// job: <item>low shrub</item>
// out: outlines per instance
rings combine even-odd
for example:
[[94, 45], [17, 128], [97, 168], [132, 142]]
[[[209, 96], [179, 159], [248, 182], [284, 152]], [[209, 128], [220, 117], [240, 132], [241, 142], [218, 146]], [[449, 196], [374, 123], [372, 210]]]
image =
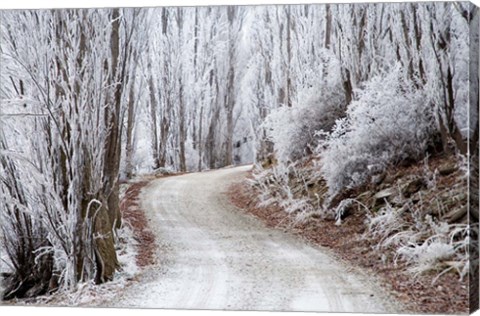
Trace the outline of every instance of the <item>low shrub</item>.
[[426, 101], [424, 92], [415, 88], [411, 82], [404, 80], [405, 76], [402, 69], [396, 67], [391, 71], [373, 78], [362, 90], [357, 91], [357, 97], [349, 106], [346, 117], [338, 119], [331, 133], [321, 135], [326, 136], [316, 149], [322, 160], [321, 171], [326, 180], [331, 195], [335, 195], [343, 189], [356, 187], [366, 182], [371, 176], [384, 170], [390, 165], [422, 158], [435, 133], [433, 109]]

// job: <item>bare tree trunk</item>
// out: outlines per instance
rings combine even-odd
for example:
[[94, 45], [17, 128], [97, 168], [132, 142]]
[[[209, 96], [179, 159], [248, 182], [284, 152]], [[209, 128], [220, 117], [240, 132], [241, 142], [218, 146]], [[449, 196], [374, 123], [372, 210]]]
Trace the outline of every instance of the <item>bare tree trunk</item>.
[[225, 155], [224, 164], [227, 166], [233, 164], [233, 136], [234, 130], [233, 117], [233, 113], [235, 105], [235, 91], [234, 87], [235, 75], [235, 70], [234, 66], [235, 60], [235, 42], [232, 37], [234, 32], [233, 27], [235, 20], [237, 7], [233, 6], [230, 6], [227, 8], [229, 27], [228, 33], [229, 37], [229, 52], [228, 56], [229, 60], [229, 67], [227, 77], [227, 92], [225, 98], [225, 105], [227, 124], [227, 131], [225, 143]]
[[332, 19], [332, 18], [330, 10], [330, 5], [328, 4], [326, 4], [326, 9], [325, 7], [326, 12], [326, 16], [325, 19], [326, 23], [325, 30], [325, 42], [324, 46], [327, 50], [328, 49], [330, 48], [331, 40]]
[[453, 78], [452, 71], [449, 65], [447, 73], [447, 89], [446, 87], [448, 103], [446, 107], [447, 111], [447, 119], [449, 132], [455, 143], [458, 149], [462, 154], [466, 155], [468, 151], [468, 139], [464, 138], [456, 122], [454, 117], [455, 107], [455, 100], [453, 84]]
[[[324, 48], [328, 50], [329, 49], [330, 49], [331, 42], [332, 22], [332, 18], [331, 14], [330, 5], [326, 3], [325, 14], [325, 19], [326, 23], [325, 28], [325, 37]], [[325, 79], [325, 78], [328, 74], [327, 73], [327, 65], [323, 63], [322, 70], [322, 78]]]
[[234, 130], [233, 117], [233, 112], [228, 112], [227, 119], [227, 136], [226, 143], [225, 162], [225, 166], [228, 166], [233, 164], [233, 134]]
[[[160, 141], [158, 145], [158, 151], [159, 157], [158, 161], [159, 167], [165, 167], [167, 162], [167, 152], [168, 144], [167, 144], [169, 136], [171, 124], [172, 108], [172, 102], [171, 97], [168, 92], [165, 96], [165, 105], [162, 109], [161, 113], [160, 134]], [[166, 76], [164, 76], [163, 81], [164, 86], [168, 86], [168, 80]], [[167, 62], [165, 62], [164, 67], [166, 74], [169, 70], [168, 68], [169, 66]]]
[[157, 107], [156, 92], [153, 80], [152, 73], [150, 76], [148, 83], [149, 87], [150, 105], [151, 130], [152, 139], [151, 141], [153, 160], [153, 169], [158, 169], [160, 166], [160, 158], [158, 139], [157, 113]]
[[132, 73], [132, 81], [130, 87], [129, 96], [127, 117], [126, 154], [126, 174], [127, 178], [131, 178], [133, 173], [133, 133], [135, 122], [135, 88], [136, 65], [135, 64]]
[[[180, 171], [184, 172], [187, 171], [186, 165], [185, 146], [187, 134], [185, 124], [186, 117], [184, 100], [183, 91], [183, 83], [182, 79], [183, 73], [183, 68], [181, 63], [178, 76], [179, 94], [179, 136], [179, 159]], [[179, 50], [183, 49], [182, 45], [183, 43], [183, 30], [182, 32], [183, 24], [183, 13], [182, 8], [177, 8], [177, 22], [179, 42]]]
[[120, 142], [121, 141], [120, 128], [121, 97], [124, 83], [123, 83], [126, 59], [122, 63], [123, 69], [120, 69], [119, 59], [120, 55], [120, 14], [118, 9], [113, 9], [111, 18], [112, 20], [112, 28], [110, 45], [111, 55], [111, 74], [109, 79], [112, 84], [122, 81], [121, 85], [116, 83], [113, 96], [113, 110], [108, 111], [106, 118], [107, 122], [106, 126], [109, 128], [108, 135], [105, 146], [105, 155], [104, 172], [105, 182], [104, 191], [107, 201], [107, 206], [102, 206], [94, 221], [94, 231], [103, 237], [95, 239], [94, 245], [97, 269], [96, 270], [95, 282], [99, 283], [111, 280], [118, 265], [114, 244], [113, 235], [113, 228], [121, 228], [121, 217], [119, 205], [119, 185], [118, 181], [119, 173], [121, 149]]
[[286, 40], [287, 57], [286, 74], [285, 97], [285, 99], [284, 104], [289, 107], [293, 106], [292, 105], [291, 98], [291, 60], [292, 56], [291, 49], [292, 51], [291, 44], [291, 6], [287, 4], [286, 21], [287, 19], [286, 26], [287, 37]]
[[[109, 79], [115, 86], [113, 98], [113, 110], [109, 111], [107, 117], [107, 125], [109, 132], [106, 144], [104, 174], [106, 182], [105, 191], [108, 203], [108, 211], [111, 224], [116, 228], [120, 228], [121, 224], [121, 219], [119, 205], [119, 187], [118, 180], [120, 161], [121, 148], [120, 143], [120, 126], [121, 98], [124, 83], [114, 84], [123, 80], [124, 74], [124, 69], [120, 69], [119, 61], [120, 53], [120, 36], [119, 32], [120, 26], [120, 15], [118, 9], [113, 9], [112, 14], [112, 29], [110, 45], [112, 71]], [[125, 68], [125, 60], [123, 60], [122, 68]]]
[[[234, 131], [233, 116], [233, 112], [235, 104], [234, 95], [234, 69], [232, 64], [229, 69], [228, 76], [228, 81], [227, 90], [228, 92], [226, 98], [226, 107], [227, 129], [225, 144], [226, 143], [225, 157], [224, 164], [227, 166], [232, 165], [233, 161], [233, 135]], [[229, 62], [232, 63], [232, 61]]]
[[208, 132], [206, 138], [205, 147], [208, 160], [208, 164], [210, 169], [214, 169], [216, 167], [216, 163], [217, 161], [215, 153], [216, 137], [216, 129], [218, 125], [218, 121], [220, 112], [220, 108], [216, 107], [213, 111], [214, 111], [212, 116], [211, 117], [210, 124], [208, 130]]
[[[194, 42], [193, 40], [194, 50], [193, 60], [194, 70], [193, 68], [194, 74], [194, 82], [198, 82], [198, 77], [199, 71], [197, 68], [198, 51], [199, 45], [198, 30], [200, 26], [198, 19], [198, 7], [195, 8], [194, 29]], [[197, 150], [198, 146], [197, 131], [197, 127], [195, 123], [195, 119], [197, 111], [198, 105], [198, 101], [195, 97], [195, 99], [191, 101], [193, 102], [194, 114], [192, 118], [192, 144], [193, 150]]]
[[[158, 156], [159, 154], [158, 163], [159, 167], [165, 167], [167, 160], [167, 143], [170, 130], [170, 123], [172, 107], [172, 102], [170, 94], [166, 93], [165, 98], [165, 106], [161, 110], [160, 141], [158, 145]], [[162, 28], [162, 33], [165, 37], [167, 35], [169, 20], [169, 14], [166, 8], [162, 8], [161, 18]], [[168, 74], [170, 71], [169, 67], [170, 67], [169, 63], [167, 59], [165, 59], [163, 65], [164, 74]], [[167, 76], [163, 76], [163, 85], [167, 88], [169, 84]]]
[[423, 61], [421, 55], [421, 50], [422, 34], [421, 25], [418, 20], [417, 13], [417, 4], [413, 3], [411, 5], [412, 10], [413, 22], [415, 38], [416, 50], [418, 54], [418, 69], [421, 82], [424, 84], [426, 83], [425, 72]]
[[202, 139], [202, 135], [203, 117], [203, 105], [200, 110], [199, 126], [198, 143], [198, 171], [201, 171], [202, 169], [202, 152], [203, 148]]
[[167, 146], [168, 136], [170, 128], [170, 124], [169, 119], [168, 120], [167, 116], [169, 113], [170, 109], [168, 108], [163, 112], [165, 112], [162, 118], [161, 129], [161, 137], [159, 155], [160, 153], [159, 162], [159, 167], [165, 167], [167, 162]]
[[187, 171], [186, 165], [185, 146], [186, 140], [185, 117], [185, 112], [183, 96], [183, 92], [182, 81], [180, 77], [179, 82], [180, 87], [179, 92], [179, 148], [180, 146], [179, 155], [180, 171], [184, 172]]
[[[451, 66], [448, 61], [448, 56], [446, 50], [450, 45], [451, 34], [448, 28], [445, 34], [441, 34], [441, 38], [434, 42], [431, 34], [431, 43], [441, 78], [443, 97], [443, 107], [438, 107], [438, 117], [440, 134], [442, 142], [443, 150], [447, 152], [451, 152], [455, 150], [450, 145], [453, 140], [455, 146], [461, 154], [466, 154], [468, 150], [468, 140], [463, 137], [454, 117], [455, 101], [453, 82], [453, 76]], [[444, 76], [444, 64], [442, 58], [443, 55], [446, 60], [446, 79]], [[431, 24], [431, 29], [433, 29], [432, 24], [434, 20], [432, 17]], [[437, 49], [439, 46], [440, 50]]]
[[348, 69], [345, 68], [344, 71], [344, 78], [343, 85], [345, 96], [345, 100], [347, 105], [350, 104], [353, 98], [353, 89], [351, 79], [351, 75]]

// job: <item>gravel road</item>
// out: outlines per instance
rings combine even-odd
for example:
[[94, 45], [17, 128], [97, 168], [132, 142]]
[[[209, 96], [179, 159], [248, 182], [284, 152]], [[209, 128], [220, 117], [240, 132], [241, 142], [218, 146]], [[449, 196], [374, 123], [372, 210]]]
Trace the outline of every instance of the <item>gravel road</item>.
[[226, 194], [229, 185], [244, 178], [250, 166], [243, 166], [157, 179], [145, 187], [140, 197], [150, 225], [156, 236], [158, 244], [158, 263], [144, 271], [139, 281], [126, 289], [111, 306], [153, 308], [299, 311], [369, 312], [400, 312], [399, 307], [388, 299], [381, 287], [364, 274], [333, 258], [327, 250], [311, 245], [296, 237], [278, 230], [266, 228], [261, 222], [231, 205]]

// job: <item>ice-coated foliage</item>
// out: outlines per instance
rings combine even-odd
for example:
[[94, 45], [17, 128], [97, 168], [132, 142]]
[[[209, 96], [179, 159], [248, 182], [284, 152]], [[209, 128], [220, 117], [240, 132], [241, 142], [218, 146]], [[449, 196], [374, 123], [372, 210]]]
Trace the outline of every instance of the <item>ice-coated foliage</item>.
[[[468, 225], [461, 223], [448, 223], [429, 214], [441, 214], [443, 210], [438, 200], [434, 203], [425, 203], [421, 197], [420, 200], [404, 199], [400, 205], [397, 201], [395, 206], [386, 201], [385, 205], [376, 211], [367, 210], [367, 230], [365, 234], [367, 238], [375, 238], [377, 242], [376, 249], [381, 252], [393, 249], [393, 260], [396, 264], [399, 260], [407, 264], [409, 270], [415, 275], [421, 274], [428, 271], [435, 271], [437, 275], [433, 282], [444, 273], [453, 270], [462, 278], [468, 273], [469, 265], [469, 259], [468, 246], [470, 238]], [[438, 209], [437, 213], [431, 210], [432, 205]], [[429, 187], [428, 190], [434, 191], [436, 187]]]
[[[36, 295], [59, 289], [73, 290], [79, 282], [92, 281], [99, 284], [113, 278], [117, 263], [113, 239], [113, 228], [120, 224], [118, 200], [119, 153], [122, 105], [122, 92], [125, 73], [119, 70], [127, 63], [133, 49], [128, 42], [134, 35], [135, 10], [114, 10], [68, 10], [30, 11], [2, 13], [0, 28], [2, 50], [0, 74], [2, 83], [1, 96], [2, 115], [0, 119], [0, 216], [6, 249], [14, 268], [7, 280], [10, 284], [6, 298]], [[121, 25], [126, 27], [120, 35]]]
[[297, 215], [313, 211], [313, 208], [307, 197], [295, 197], [289, 184], [289, 176], [295, 172], [295, 166], [293, 165], [288, 166], [281, 165], [264, 171], [260, 166], [254, 176], [254, 178], [251, 182], [251, 184], [258, 187], [264, 194], [259, 197], [259, 207], [277, 206], [280, 207], [288, 213]]
[[375, 216], [373, 216], [370, 214], [367, 216], [368, 228], [372, 236], [379, 237], [383, 241], [390, 237], [393, 233], [397, 233], [405, 230], [408, 225], [403, 218], [402, 214], [405, 210], [404, 208], [398, 209], [394, 208], [388, 203], [379, 210]]
[[[396, 258], [401, 259], [407, 263], [411, 272], [417, 275], [432, 270], [438, 273], [437, 278], [448, 271], [453, 270], [463, 279], [468, 273], [470, 256], [468, 250], [469, 240], [468, 225], [464, 224], [455, 224], [451, 225], [444, 222], [437, 223], [432, 218], [427, 216], [423, 221], [417, 223], [417, 229], [413, 231], [405, 231], [393, 235], [384, 242], [383, 246], [396, 245]], [[424, 229], [418, 229], [419, 226]]]
[[378, 173], [391, 165], [400, 163], [409, 159], [416, 160], [424, 155], [435, 131], [433, 118], [432, 107], [427, 101], [423, 91], [415, 88], [411, 82], [405, 80], [405, 73], [397, 66], [386, 73], [378, 76], [367, 83], [364, 89], [357, 91], [357, 99], [350, 104], [346, 117], [338, 120], [332, 132], [317, 149], [322, 161], [321, 171], [326, 180], [332, 195], [345, 188], [351, 188], [365, 183], [371, 175]]
[[[273, 144], [276, 159], [281, 163], [287, 165], [313, 153], [318, 143], [318, 135], [320, 132], [329, 133], [335, 124], [335, 121], [343, 116], [346, 108], [346, 103], [338, 78], [333, 77], [323, 81], [319, 84], [317, 83], [321, 78], [320, 68], [317, 72], [306, 72], [307, 80], [304, 87], [298, 87], [298, 93], [291, 107], [284, 106], [272, 111], [261, 127], [266, 130], [267, 137]], [[328, 55], [329, 59], [324, 58], [327, 63], [329, 73], [337, 73], [339, 70], [338, 63], [333, 56]], [[329, 53], [325, 51], [325, 56]]]

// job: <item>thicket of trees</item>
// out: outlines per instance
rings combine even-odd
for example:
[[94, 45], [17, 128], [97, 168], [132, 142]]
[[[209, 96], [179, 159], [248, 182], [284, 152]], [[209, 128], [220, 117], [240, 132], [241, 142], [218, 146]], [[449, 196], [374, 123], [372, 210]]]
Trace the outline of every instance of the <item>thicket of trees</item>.
[[6, 284], [6, 297], [35, 295], [59, 288], [74, 288], [77, 283], [92, 279], [99, 283], [112, 279], [117, 266], [114, 244], [115, 229], [121, 226], [118, 196], [118, 179], [163, 168], [185, 171], [194, 171], [268, 159], [287, 165], [311, 154], [322, 155], [323, 163], [319, 172], [328, 182], [331, 195], [368, 178], [371, 164], [381, 169], [405, 159], [418, 159], [428, 151], [457, 151], [465, 155], [478, 145], [478, 73], [469, 71], [479, 61], [474, 48], [478, 40], [478, 14], [473, 4], [461, 3], [381, 4], [370, 4], [118, 9], [13, 11], [0, 11], [0, 198], [3, 241], [11, 266]]
[[[318, 7], [319, 20], [324, 22], [313, 36], [322, 40], [315, 47], [318, 55], [312, 55], [307, 59], [317, 61], [323, 68], [318, 70], [308, 84], [297, 84], [290, 95], [298, 95], [300, 90], [305, 89], [315, 83], [324, 89], [331, 85], [325, 92], [315, 88], [314, 97], [326, 96], [328, 100], [334, 99], [329, 93], [343, 93], [344, 97], [335, 101], [338, 111], [326, 111], [334, 115], [325, 125], [316, 127], [315, 131], [330, 132], [336, 119], [344, 119], [351, 128], [352, 115], [347, 111], [347, 105], [352, 104], [349, 111], [361, 111], [359, 101], [363, 98], [378, 97], [383, 104], [376, 110], [369, 99], [364, 106], [372, 115], [380, 115], [391, 107], [399, 116], [408, 115], [400, 104], [394, 105], [386, 100], [391, 97], [410, 98], [417, 93], [421, 93], [421, 105], [413, 106], [410, 114], [429, 122], [433, 128], [430, 135], [421, 138], [430, 142], [418, 149], [425, 151], [427, 145], [436, 146], [435, 150], [458, 151], [466, 155], [469, 142], [473, 146], [478, 140], [477, 108], [473, 105], [478, 104], [478, 78], [471, 78], [470, 64], [476, 57], [471, 55], [470, 47], [475, 47], [478, 18], [474, 5], [462, 3], [445, 3], [441, 4], [403, 4], [329, 5]], [[295, 132], [299, 125], [291, 120], [289, 115], [281, 115], [284, 119], [270, 126], [272, 136], [289, 127]], [[318, 124], [320, 115], [324, 120], [323, 109], [318, 116], [307, 115], [312, 121], [303, 120], [304, 128]], [[358, 128], [378, 125], [375, 120], [358, 122]], [[309, 102], [307, 97], [296, 101], [294, 96], [294, 103], [304, 105]], [[295, 73], [307, 73], [292, 65]], [[328, 59], [319, 53], [323, 50], [328, 52]], [[327, 74], [326, 84], [322, 82], [322, 74]], [[308, 16], [306, 11], [298, 13], [299, 17]], [[301, 107], [297, 107], [290, 112], [302, 112]], [[292, 152], [305, 147], [302, 142]], [[382, 89], [384, 85], [392, 84], [389, 89]], [[325, 102], [317, 102], [317, 106], [325, 106]], [[306, 112], [313, 107], [304, 106]], [[391, 72], [397, 73], [396, 78], [392, 77]], [[327, 71], [324, 67], [335, 67]], [[311, 146], [318, 145], [312, 140]], [[278, 147], [283, 145], [277, 140]], [[408, 99], [403, 103], [411, 103]], [[290, 135], [295, 133], [283, 132]], [[282, 159], [289, 159], [280, 155]]]
[[114, 244], [114, 230], [121, 225], [118, 176], [119, 172], [123, 113], [127, 107], [125, 93], [128, 87], [127, 68], [132, 62], [136, 47], [135, 40], [139, 24], [135, 21], [138, 11], [108, 10], [79, 10], [19, 11], [1, 12], [1, 89], [2, 101], [1, 124], [0, 185], [2, 237], [13, 271], [5, 280], [5, 298], [37, 295], [59, 288], [73, 289], [78, 282], [94, 280], [97, 284], [112, 279], [118, 264]]

